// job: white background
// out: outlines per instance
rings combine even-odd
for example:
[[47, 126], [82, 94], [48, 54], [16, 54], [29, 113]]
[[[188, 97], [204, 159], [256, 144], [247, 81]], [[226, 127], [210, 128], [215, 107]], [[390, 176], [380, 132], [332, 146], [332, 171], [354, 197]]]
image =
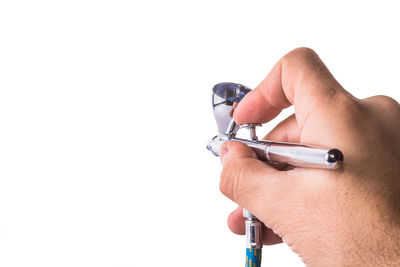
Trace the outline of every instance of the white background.
[[[226, 218], [235, 205], [218, 191], [220, 162], [205, 149], [208, 139], [216, 134], [216, 126], [211, 111], [210, 95], [213, 84], [224, 81], [240, 82], [253, 88], [261, 81], [280, 57], [296, 47], [307, 46], [316, 50], [342, 85], [357, 97], [385, 94], [400, 100], [399, 81], [400, 44], [399, 35], [400, 19], [395, 1], [188, 1], [90, 1], [86, 0], [54, 1], [13, 1], [0, 1], [0, 266], [244, 266], [244, 237], [232, 234], [226, 226]], [[301, 261], [284, 244], [263, 249], [264, 266], [302, 266]]]

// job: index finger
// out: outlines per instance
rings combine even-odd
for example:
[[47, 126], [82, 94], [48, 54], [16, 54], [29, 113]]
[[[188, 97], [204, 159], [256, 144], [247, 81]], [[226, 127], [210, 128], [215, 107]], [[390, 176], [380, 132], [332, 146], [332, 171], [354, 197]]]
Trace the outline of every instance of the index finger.
[[311, 111], [316, 112], [326, 112], [328, 107], [331, 111], [338, 99], [345, 91], [329, 71], [325, 65], [314, 51], [308, 48], [297, 48], [286, 55], [277, 63], [265, 79], [256, 88], [246, 95], [235, 110], [234, 114], [234, 118], [237, 124], [252, 123], [264, 123], [270, 121], [275, 117], [285, 108], [294, 105], [296, 117], [299, 127], [303, 127]]

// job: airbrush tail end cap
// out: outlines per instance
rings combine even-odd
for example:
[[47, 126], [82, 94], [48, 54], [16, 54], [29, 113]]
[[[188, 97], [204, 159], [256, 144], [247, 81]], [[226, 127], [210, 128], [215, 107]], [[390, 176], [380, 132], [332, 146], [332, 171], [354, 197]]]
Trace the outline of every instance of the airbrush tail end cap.
[[329, 163], [336, 163], [334, 162], [342, 163], [344, 159], [343, 153], [340, 150], [336, 149], [332, 149], [328, 151], [328, 155], [327, 160]]

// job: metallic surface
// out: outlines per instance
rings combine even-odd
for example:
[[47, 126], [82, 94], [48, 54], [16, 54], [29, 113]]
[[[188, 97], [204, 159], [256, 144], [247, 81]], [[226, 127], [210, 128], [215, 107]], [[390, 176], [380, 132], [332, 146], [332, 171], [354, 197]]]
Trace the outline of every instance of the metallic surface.
[[245, 209], [243, 209], [243, 217], [245, 217], [246, 218], [245, 223], [246, 243], [246, 247], [249, 248], [262, 248], [262, 223], [252, 214]]
[[314, 168], [324, 168], [333, 169], [339, 167], [342, 162], [340, 157], [333, 159], [329, 156], [332, 149], [323, 149], [305, 145], [292, 143], [276, 142], [264, 140], [256, 141], [233, 137], [229, 138], [227, 136], [221, 137], [216, 136], [208, 143], [207, 149], [213, 152], [214, 155], [219, 156], [219, 147], [226, 141], [239, 141], [251, 147], [255, 152], [260, 160], [272, 163], [288, 164], [292, 166]]

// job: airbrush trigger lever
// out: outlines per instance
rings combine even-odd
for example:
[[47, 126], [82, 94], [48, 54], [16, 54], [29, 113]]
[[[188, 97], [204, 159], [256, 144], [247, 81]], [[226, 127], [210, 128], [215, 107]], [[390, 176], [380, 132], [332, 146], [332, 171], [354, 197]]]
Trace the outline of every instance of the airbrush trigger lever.
[[256, 134], [256, 127], [261, 127], [262, 125], [263, 124], [255, 123], [248, 123], [240, 125], [240, 129], [248, 129], [249, 131], [249, 139], [253, 141], [258, 141], [258, 138]]

